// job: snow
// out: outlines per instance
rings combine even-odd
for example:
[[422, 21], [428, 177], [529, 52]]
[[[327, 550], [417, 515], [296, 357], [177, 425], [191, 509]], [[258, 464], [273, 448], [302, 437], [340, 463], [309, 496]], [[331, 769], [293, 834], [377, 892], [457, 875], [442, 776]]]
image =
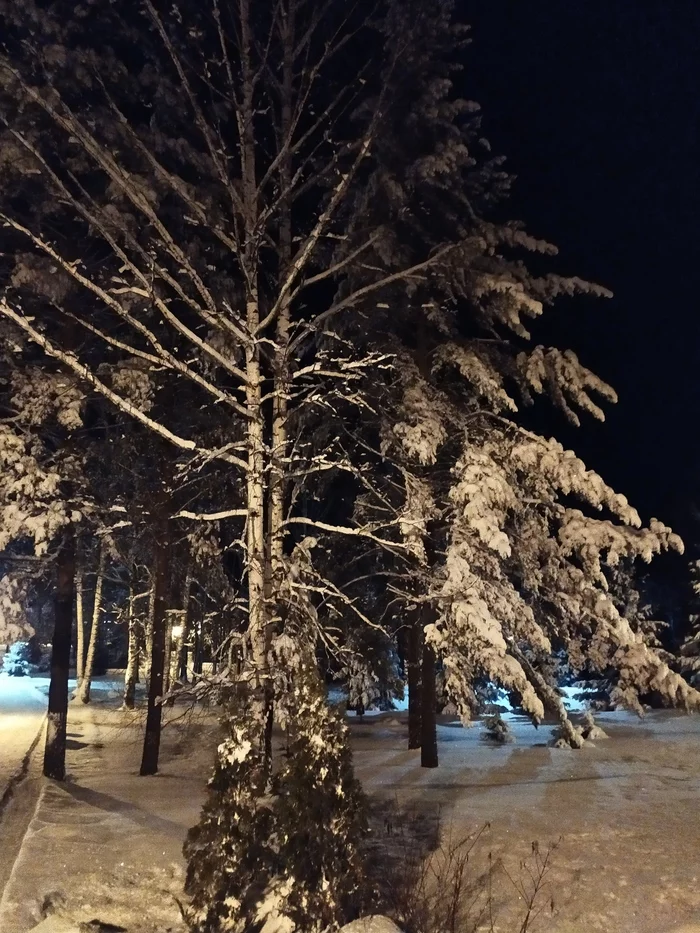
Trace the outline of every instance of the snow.
[[[700, 798], [700, 717], [656, 710], [641, 720], [627, 712], [596, 714], [596, 720], [611, 738], [577, 750], [548, 748], [552, 727], [535, 728], [523, 717], [504, 713], [517, 742], [508, 746], [484, 742], [482, 724], [466, 729], [445, 720], [438, 727], [440, 766], [436, 769], [420, 769], [420, 753], [406, 750], [405, 728], [389, 724], [395, 713], [362, 724], [352, 721], [355, 768], [367, 791], [421, 812], [439, 808], [443, 827], [452, 834], [467, 834], [489, 823], [474, 871], [485, 867], [488, 853], [503, 857], [510, 874], [517, 877], [521, 860], [528, 856], [535, 839], [542, 849], [557, 841], [548, 896], [554, 896], [556, 912], [536, 927], [548, 933], [579, 933], [583, 929], [608, 933], [665, 933], [683, 923], [700, 923], [700, 845], [697, 828], [697, 803]], [[498, 930], [518, 929], [507, 922], [517, 910], [517, 895], [507, 881], [497, 890]]]
[[63, 784], [46, 781], [11, 877], [0, 902], [0, 930], [4, 933], [27, 933], [41, 920], [37, 906], [45, 896], [57, 891], [65, 905], [57, 914], [64, 921], [89, 922], [95, 918], [127, 928], [130, 933], [161, 933], [166, 930], [185, 931], [177, 901], [182, 897], [184, 866], [181, 850], [186, 831], [197, 822], [211, 768], [217, 733], [210, 716], [195, 712], [194, 718], [182, 719], [182, 710], [166, 711], [170, 721], [163, 732], [161, 773], [144, 779], [138, 775], [142, 738], [142, 714], [116, 710], [120, 683], [112, 678], [100, 678], [90, 706], [72, 703], [69, 712], [68, 780]]
[[46, 698], [39, 690], [34, 679], [27, 677], [11, 677], [5, 674], [0, 674], [0, 798], [8, 783], [21, 769], [23, 760], [42, 724], [46, 708]]
[[[538, 729], [512, 711], [503, 714], [517, 742], [502, 746], [484, 741], [484, 723], [465, 728], [443, 716], [439, 726], [440, 768], [420, 769], [419, 752], [406, 750], [406, 714], [396, 710], [363, 719], [348, 717], [357, 773], [370, 795], [426, 812], [440, 809], [443, 828], [453, 834], [471, 832], [491, 823], [475, 853], [474, 870], [484, 866], [489, 851], [516, 876], [535, 839], [542, 849], [558, 840], [547, 896], [553, 895], [556, 910], [533, 927], [533, 933], [579, 933], [583, 929], [605, 933], [668, 933], [679, 930], [700, 932], [700, 845], [697, 834], [697, 802], [700, 797], [700, 718], [655, 710], [642, 720], [627, 712], [600, 713], [595, 720], [611, 738], [576, 750], [550, 748], [551, 724]], [[120, 681], [108, 676], [97, 681], [91, 705], [71, 704], [69, 719], [68, 781], [63, 785], [46, 782], [0, 905], [1, 933], [28, 933], [41, 919], [36, 905], [49, 893], [59, 892], [65, 903], [42, 930], [63, 932], [96, 918], [126, 927], [130, 933], [185, 933], [177, 901], [182, 897], [184, 866], [181, 851], [187, 829], [196, 823], [219, 736], [211, 713], [196, 712], [187, 719], [180, 708], [168, 709], [159, 776], [139, 778], [143, 714], [118, 711]], [[38, 729], [42, 703], [34, 684], [0, 678], [1, 723], [31, 714]], [[503, 875], [495, 886], [496, 930], [511, 933], [519, 898]], [[365, 927], [351, 925], [343, 933], [397, 933], [375, 919]], [[22, 743], [19, 729], [8, 729], [18, 750]]]
[[376, 915], [353, 922], [341, 928], [340, 933], [401, 933], [398, 927], [388, 918], [382, 916]]

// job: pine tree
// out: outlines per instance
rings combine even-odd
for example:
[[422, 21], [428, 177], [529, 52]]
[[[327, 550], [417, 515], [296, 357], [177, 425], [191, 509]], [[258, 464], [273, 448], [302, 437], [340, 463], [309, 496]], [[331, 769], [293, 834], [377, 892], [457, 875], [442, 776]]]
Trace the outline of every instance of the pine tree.
[[361, 912], [369, 893], [364, 874], [361, 847], [367, 829], [365, 797], [353, 773], [346, 727], [329, 705], [315, 665], [307, 660], [296, 667], [292, 695], [288, 697], [287, 725], [291, 736], [289, 756], [274, 779], [275, 796], [266, 796], [266, 771], [255, 719], [251, 719], [242, 700], [229, 701], [226, 740], [219, 746], [215, 771], [199, 825], [189, 833], [184, 851], [189, 863], [185, 888], [192, 898], [188, 918], [194, 933], [214, 933], [222, 930], [241, 931], [276, 928], [307, 933], [335, 929]]
[[359, 716], [375, 706], [382, 710], [393, 709], [393, 700], [404, 699], [404, 686], [400, 676], [398, 657], [392, 640], [384, 630], [356, 624], [347, 641], [342, 654], [343, 665], [339, 675], [345, 682], [348, 693], [348, 709], [355, 709]]
[[532, 345], [527, 320], [540, 316], [557, 297], [575, 295], [608, 296], [607, 290], [573, 277], [529, 272], [521, 256], [554, 257], [557, 249], [528, 235], [520, 223], [493, 221], [493, 204], [507, 195], [512, 181], [481, 136], [477, 105], [454, 96], [453, 77], [467, 32], [452, 22], [453, 3], [440, 0], [432, 4], [393, 3], [383, 28], [403, 49], [398, 66], [385, 72], [385, 86], [406, 103], [381, 123], [378, 165], [364, 194], [363, 211], [384, 218], [387, 235], [376, 250], [387, 265], [407, 263], [428, 242], [433, 248], [459, 230], [460, 249], [446, 253], [425, 278], [397, 285], [377, 310], [365, 339], [397, 361], [384, 384], [375, 384], [377, 421], [362, 438], [363, 450], [381, 454], [361, 501], [361, 520], [396, 524], [405, 551], [388, 570], [405, 583], [393, 582], [393, 592], [410, 602], [419, 587], [434, 616], [425, 626], [426, 637], [445, 667], [445, 684], [466, 719], [475, 703], [475, 685], [485, 676], [518, 694], [524, 707], [537, 722], [548, 705], [556, 711], [568, 743], [581, 744], [546, 673], [551, 653], [563, 650], [572, 666], [617, 671], [613, 700], [641, 710], [640, 697], [654, 689], [666, 703], [694, 710], [700, 698], [671, 670], [652, 633], [624, 618], [609, 591], [608, 572], [623, 560], [647, 562], [664, 549], [682, 550], [682, 541], [656, 519], [644, 529], [635, 510], [569, 450], [524, 428], [518, 409], [546, 394], [576, 426], [580, 410], [602, 420], [601, 402], [615, 402], [615, 391], [583, 366], [572, 351]]

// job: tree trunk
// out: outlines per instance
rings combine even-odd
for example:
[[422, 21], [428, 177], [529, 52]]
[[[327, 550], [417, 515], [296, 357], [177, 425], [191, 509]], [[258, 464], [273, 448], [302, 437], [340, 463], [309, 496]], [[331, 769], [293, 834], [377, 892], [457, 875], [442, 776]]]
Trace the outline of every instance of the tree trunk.
[[155, 583], [152, 582], [149, 594], [148, 611], [144, 636], [144, 676], [147, 684], [150, 684], [151, 670], [155, 608]]
[[175, 659], [172, 668], [172, 679], [186, 683], [188, 679], [188, 658], [193, 622], [190, 610], [190, 600], [192, 585], [192, 575], [187, 573], [183, 587], [182, 600], [181, 631], [178, 641]]
[[68, 701], [68, 688], [75, 579], [75, 541], [73, 531], [69, 527], [58, 553], [57, 564], [57, 577], [54, 600], [54, 629], [53, 633], [48, 711], [43, 770], [44, 776], [61, 781], [65, 779], [65, 761]]
[[422, 629], [419, 617], [413, 621], [408, 630], [406, 668], [408, 692], [408, 749], [422, 748], [422, 740], [421, 706], [422, 702], [421, 689], [421, 663]]
[[203, 620], [199, 611], [198, 611], [194, 626], [193, 664], [193, 673], [202, 675], [203, 653], [203, 647], [202, 643], [203, 637]]
[[422, 662], [422, 680], [421, 767], [434, 768], [438, 766], [438, 757], [436, 723], [436, 659], [434, 650], [428, 642], [424, 640]]
[[166, 610], [166, 617], [165, 652], [164, 661], [163, 684], [163, 696], [170, 690], [171, 682], [173, 642], [174, 614], [172, 610]]
[[80, 687], [84, 674], [85, 651], [84, 642], [84, 610], [83, 575], [82, 556], [80, 551], [79, 543], [76, 554], [76, 576], [75, 580], [76, 594], [76, 687]]
[[78, 693], [79, 700], [85, 704], [90, 702], [91, 683], [93, 675], [95, 654], [98, 641], [103, 586], [106, 558], [106, 550], [105, 543], [101, 539], [100, 544], [99, 558], [95, 586], [92, 623], [88, 648], [83, 675]]
[[[269, 644], [269, 611], [265, 596], [266, 562], [270, 552], [265, 539], [265, 516], [269, 478], [269, 458], [266, 454], [266, 406], [263, 400], [264, 375], [261, 364], [261, 344], [259, 330], [261, 321], [259, 256], [244, 257], [244, 274], [246, 282], [246, 327], [250, 338], [245, 347], [247, 429], [248, 467], [246, 478], [246, 495], [248, 636], [253, 673], [249, 703], [249, 714], [263, 750], [265, 745], [266, 689], [268, 680], [267, 655]], [[241, 79], [241, 93], [239, 109], [241, 127], [240, 148], [244, 239], [252, 244], [258, 236], [260, 203], [257, 183], [255, 123], [257, 102], [255, 98], [256, 68], [254, 61], [253, 17], [251, 0], [239, 0], [239, 52]], [[262, 767], [269, 773], [271, 762], [266, 758]]]
[[[184, 647], [187, 635], [189, 614], [189, 604], [192, 576], [187, 572], [179, 598], [180, 609], [168, 613], [169, 618], [168, 633], [166, 640], [166, 672], [165, 693], [169, 691], [177, 681], [181, 664], [183, 647]], [[171, 697], [167, 702], [170, 707], [174, 701]]]
[[125, 674], [124, 699], [124, 707], [128, 709], [134, 709], [135, 703], [135, 693], [139, 663], [139, 633], [138, 618], [134, 609], [135, 597], [131, 586], [129, 595], [128, 612], [128, 649], [127, 666]]
[[166, 609], [166, 597], [168, 592], [169, 560], [170, 556], [167, 524], [163, 523], [156, 530], [153, 594], [153, 617], [149, 688], [146, 726], [140, 774], [145, 776], [156, 774], [158, 769], [162, 718], [162, 698], [164, 691], [164, 673], [166, 653], [167, 620]]

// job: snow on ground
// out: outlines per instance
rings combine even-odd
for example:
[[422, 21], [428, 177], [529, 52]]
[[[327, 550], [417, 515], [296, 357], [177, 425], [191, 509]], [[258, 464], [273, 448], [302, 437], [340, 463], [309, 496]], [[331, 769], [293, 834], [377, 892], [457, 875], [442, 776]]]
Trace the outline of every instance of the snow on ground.
[[68, 728], [68, 778], [64, 785], [45, 781], [39, 802], [0, 904], [0, 932], [25, 933], [40, 920], [39, 905], [47, 896], [58, 905], [58, 912], [82, 922], [98, 919], [125, 927], [132, 933], [162, 933], [183, 930], [176, 898], [182, 895], [184, 866], [181, 851], [186, 830], [197, 821], [213, 759], [214, 731], [211, 717], [199, 713], [184, 721], [181, 710], [173, 710], [163, 734], [161, 774], [146, 778], [139, 777], [143, 716], [115, 709], [120, 683], [103, 678], [89, 707], [71, 703]]
[[[599, 721], [611, 737], [577, 752], [547, 747], [551, 728], [536, 729], [515, 714], [506, 714], [517, 743], [499, 747], [486, 742], [481, 724], [468, 729], [443, 719], [439, 727], [441, 766], [436, 770], [420, 769], [418, 752], [406, 750], [405, 713], [397, 712], [350, 720], [357, 772], [369, 792], [406, 807], [440, 808], [443, 827], [455, 836], [491, 824], [476, 855], [477, 867], [485, 867], [488, 851], [503, 859], [515, 879], [534, 839], [543, 848], [559, 839], [546, 898], [554, 897], [556, 912], [540, 916], [531, 933], [670, 933], [684, 924], [700, 923], [700, 719], [664, 712], [651, 712], [643, 722], [623, 713], [600, 714]], [[63, 912], [85, 922], [96, 917], [125, 927], [132, 933], [183, 931], [176, 899], [181, 895], [184, 867], [180, 850], [187, 829], [197, 821], [217, 733], [211, 713], [184, 720], [180, 709], [168, 710], [169, 723], [163, 735], [162, 772], [154, 778], [139, 778], [143, 715], [117, 711], [120, 683], [105, 677], [88, 708], [72, 703], [69, 720], [68, 780], [63, 787], [47, 781], [0, 906], [0, 932], [25, 933], [38, 921], [38, 903], [48, 895], [65, 902]], [[513, 918], [519, 903], [510, 883], [501, 875], [494, 886], [497, 931], [514, 933]]]
[[[370, 793], [381, 794], [407, 808], [440, 808], [443, 827], [457, 837], [490, 823], [474, 867], [486, 868], [488, 852], [503, 858], [511, 876], [518, 878], [521, 860], [529, 856], [533, 840], [543, 849], [555, 842], [550, 881], [543, 904], [554, 898], [555, 914], [541, 917], [536, 928], [549, 933], [578, 933], [598, 930], [607, 933], [664, 933], [683, 923], [700, 923], [700, 718], [662, 711], [649, 713], [643, 721], [624, 713], [607, 713], [596, 717], [610, 737], [577, 751], [547, 747], [551, 728], [536, 729], [521, 717], [508, 717], [518, 742], [500, 747], [486, 742], [481, 724], [468, 729], [447, 721], [439, 726], [440, 768], [433, 770], [420, 769], [418, 752], [406, 750], [404, 732], [395, 715], [387, 714], [363, 725], [353, 721], [356, 772]], [[503, 877], [495, 896], [504, 930], [513, 930], [512, 919], [518, 905], [513, 886]]]
[[27, 677], [13, 677], [0, 673], [0, 799], [8, 783], [21, 768], [23, 759], [35, 738], [41, 726], [46, 708], [46, 697], [40, 692], [34, 679]]

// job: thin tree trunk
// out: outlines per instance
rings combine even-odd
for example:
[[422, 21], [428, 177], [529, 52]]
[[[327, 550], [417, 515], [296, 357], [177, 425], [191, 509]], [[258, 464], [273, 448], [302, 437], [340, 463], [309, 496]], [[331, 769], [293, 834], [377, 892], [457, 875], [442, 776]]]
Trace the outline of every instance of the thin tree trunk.
[[76, 594], [76, 686], [79, 690], [84, 674], [85, 651], [84, 640], [84, 612], [83, 573], [82, 556], [79, 543], [76, 549], [76, 577], [75, 582]]
[[[261, 322], [258, 257], [254, 254], [246, 271], [246, 323], [250, 339], [246, 347], [246, 407], [250, 416], [248, 420], [247, 527], [247, 578], [249, 623], [248, 628], [254, 674], [254, 693], [251, 713], [263, 733], [265, 708], [264, 687], [266, 679], [268, 627], [265, 599], [265, 508], [266, 504], [265, 419], [262, 397], [263, 375], [261, 369], [258, 329]], [[240, 46], [240, 63], [242, 78], [242, 89], [240, 109], [242, 198], [244, 211], [244, 235], [247, 242], [254, 243], [257, 232], [259, 207], [256, 172], [255, 110], [255, 69], [252, 58], [253, 52], [251, 0], [239, 0]]]
[[65, 766], [68, 696], [68, 688], [75, 579], [75, 542], [73, 530], [69, 527], [59, 550], [57, 561], [57, 577], [54, 600], [54, 628], [52, 646], [50, 687], [48, 701], [48, 712], [43, 769], [44, 776], [61, 781], [65, 779]]
[[422, 629], [420, 618], [416, 618], [408, 628], [406, 666], [408, 693], [408, 749], [422, 748], [422, 733], [421, 710], [422, 706], [421, 687], [421, 663]]
[[103, 539], [101, 539], [97, 572], [95, 586], [92, 623], [88, 648], [83, 676], [78, 693], [78, 697], [82, 703], [86, 704], [90, 702], [91, 683], [93, 675], [95, 655], [98, 641], [103, 587], [106, 558], [106, 547]]
[[135, 693], [139, 663], [139, 633], [138, 618], [134, 609], [135, 599], [132, 586], [130, 587], [128, 609], [128, 652], [124, 691], [124, 707], [128, 709], [134, 709], [135, 703]]
[[162, 719], [162, 697], [164, 693], [164, 674], [166, 650], [167, 621], [166, 614], [166, 599], [168, 591], [169, 562], [170, 556], [167, 523], [162, 523], [156, 530], [153, 592], [153, 622], [149, 688], [146, 727], [140, 772], [143, 776], [156, 774], [158, 769]]
[[192, 615], [190, 611], [190, 598], [193, 579], [189, 572], [186, 576], [183, 588], [182, 603], [181, 633], [178, 642], [176, 656], [173, 668], [173, 679], [187, 682], [189, 644], [193, 626]]
[[171, 609], [166, 612], [166, 625], [165, 648], [163, 682], [163, 696], [169, 691], [171, 684], [171, 673], [173, 646], [174, 613]]
[[150, 684], [151, 670], [151, 664], [153, 641], [154, 622], [155, 612], [155, 583], [152, 581], [149, 596], [147, 616], [144, 638], [144, 677], [147, 684]]
[[[169, 647], [170, 653], [167, 663], [168, 667], [167, 682], [167, 690], [171, 689], [178, 679], [183, 650], [186, 640], [188, 628], [189, 612], [189, 601], [192, 579], [188, 571], [185, 577], [179, 601], [181, 607], [179, 611], [171, 613], [171, 622], [169, 627], [170, 641]], [[174, 702], [170, 699], [169, 706]]]
[[[285, 476], [289, 440], [288, 435], [290, 372], [288, 349], [291, 311], [288, 294], [281, 302], [276, 323], [276, 340], [273, 366], [274, 388], [272, 403], [271, 466], [269, 485], [269, 524], [270, 572], [273, 589], [278, 586], [283, 572], [284, 526], [287, 487]], [[291, 139], [293, 118], [292, 110], [294, 49], [296, 25], [294, 8], [291, 4], [286, 15], [280, 19], [281, 38], [283, 54], [281, 92], [281, 137], [283, 146]], [[279, 264], [278, 287], [282, 289], [292, 264], [293, 253], [292, 212], [291, 202], [287, 199], [280, 204], [279, 238], [277, 251]], [[291, 147], [290, 152], [280, 160], [279, 176], [281, 193], [291, 190], [292, 171]]]
[[438, 756], [436, 722], [436, 659], [434, 650], [428, 642], [424, 640], [422, 662], [422, 701], [421, 744], [421, 767], [434, 768], [438, 766]]
[[204, 623], [201, 610], [198, 605], [198, 610], [194, 625], [193, 667], [193, 674], [202, 674], [203, 652], [203, 633], [202, 631]]

